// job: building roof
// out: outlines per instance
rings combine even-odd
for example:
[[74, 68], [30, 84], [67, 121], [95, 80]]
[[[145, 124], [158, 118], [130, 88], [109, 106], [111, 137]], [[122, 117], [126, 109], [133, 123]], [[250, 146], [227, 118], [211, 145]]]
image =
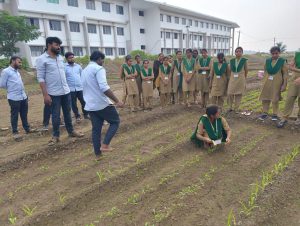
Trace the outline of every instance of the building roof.
[[182, 14], [186, 14], [188, 16], [192, 16], [203, 19], [204, 20], [214, 21], [216, 22], [223, 23], [232, 27], [233, 28], [239, 28], [239, 26], [237, 23], [219, 18], [215, 17], [205, 14], [190, 10], [180, 7], [172, 5], [165, 3], [158, 2], [153, 0], [144, 0], [147, 2], [158, 5], [160, 9], [173, 12]]

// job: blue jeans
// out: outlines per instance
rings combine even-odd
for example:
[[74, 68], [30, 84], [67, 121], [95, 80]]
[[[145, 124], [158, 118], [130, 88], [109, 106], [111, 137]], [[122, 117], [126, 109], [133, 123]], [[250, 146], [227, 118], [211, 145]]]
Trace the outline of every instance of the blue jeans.
[[115, 107], [111, 105], [99, 111], [90, 111], [89, 114], [91, 119], [92, 127], [92, 139], [93, 143], [94, 151], [96, 155], [100, 155], [101, 153], [100, 149], [101, 147], [101, 133], [104, 120], [108, 122], [110, 125], [105, 136], [103, 143], [107, 145], [109, 145], [112, 139], [115, 135], [119, 127], [120, 121], [119, 115]]
[[19, 114], [22, 122], [22, 125], [25, 131], [27, 132], [31, 129], [30, 128], [27, 118], [28, 110], [28, 98], [27, 98], [24, 100], [18, 101], [8, 100], [11, 110], [11, 121], [12, 131], [14, 134], [18, 133], [18, 120]]
[[74, 129], [73, 128], [71, 116], [71, 97], [70, 92], [69, 94], [58, 96], [51, 96], [52, 102], [51, 106], [52, 120], [53, 133], [53, 137], [59, 137], [60, 135], [59, 126], [60, 128], [60, 109], [62, 108], [64, 119], [66, 129], [69, 134], [71, 134], [72, 133]]

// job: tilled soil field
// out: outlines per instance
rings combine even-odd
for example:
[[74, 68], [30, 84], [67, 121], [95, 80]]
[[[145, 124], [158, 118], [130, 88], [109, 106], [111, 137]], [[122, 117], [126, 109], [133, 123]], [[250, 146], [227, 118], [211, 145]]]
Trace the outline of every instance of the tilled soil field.
[[[89, 121], [83, 121], [75, 127], [84, 132], [86, 137], [79, 139], [69, 139], [63, 129], [62, 142], [56, 147], [46, 146], [51, 134], [41, 132], [24, 136], [24, 141], [14, 142], [9, 131], [0, 131], [0, 225], [51, 225], [56, 226], [65, 225], [100, 226], [139, 225], [143, 226], [172, 225], [184, 226], [193, 225], [213, 226], [228, 225], [285, 225], [292, 226], [300, 225], [300, 196], [299, 192], [300, 178], [300, 156], [299, 128], [290, 125], [285, 129], [277, 130], [271, 122], [260, 123], [255, 120], [256, 112], [249, 117], [235, 114], [226, 115], [233, 132], [232, 143], [212, 151], [199, 149], [192, 144], [189, 138], [203, 110], [196, 106], [188, 109], [180, 105], [174, 105], [162, 110], [157, 107], [152, 111], [146, 112], [129, 113], [126, 109], [120, 110], [121, 120], [121, 128], [112, 143], [115, 150], [104, 155], [101, 161], [95, 162], [91, 142], [91, 127]], [[40, 95], [33, 95], [30, 102], [31, 110], [29, 117], [33, 126], [38, 127], [41, 120], [42, 102]], [[256, 110], [256, 91], [250, 90], [245, 98], [242, 107], [249, 110]], [[120, 84], [115, 84], [114, 89], [120, 90]], [[5, 117], [0, 118], [3, 126]]]

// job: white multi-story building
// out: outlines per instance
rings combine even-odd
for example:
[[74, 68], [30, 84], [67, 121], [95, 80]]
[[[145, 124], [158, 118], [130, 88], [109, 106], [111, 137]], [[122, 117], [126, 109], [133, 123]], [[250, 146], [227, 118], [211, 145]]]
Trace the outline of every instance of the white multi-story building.
[[234, 29], [238, 27], [236, 23], [217, 18], [174, 6], [147, 0], [28, 0], [0, 0], [0, 10], [6, 10], [15, 15], [21, 15], [26, 16], [29, 23], [38, 27], [41, 33], [39, 38], [31, 42], [19, 44], [20, 54], [28, 58], [32, 66], [35, 64], [35, 58], [39, 56], [43, 51], [45, 47], [45, 39], [49, 36], [57, 36], [63, 41], [63, 51], [72, 51], [77, 56], [89, 55], [93, 51], [98, 49], [104, 52], [107, 57], [114, 57], [123, 56], [133, 50], [143, 50], [154, 55], [163, 52], [167, 54], [172, 54], [178, 49], [184, 50], [188, 48], [193, 48], [200, 49], [205, 48], [209, 50], [210, 54], [214, 55], [221, 51], [228, 55], [233, 50], [234, 38]]

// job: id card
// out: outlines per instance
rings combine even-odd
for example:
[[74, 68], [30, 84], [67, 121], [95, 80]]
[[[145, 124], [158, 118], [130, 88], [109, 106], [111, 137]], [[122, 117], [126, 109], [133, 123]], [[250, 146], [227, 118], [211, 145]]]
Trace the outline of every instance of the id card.
[[136, 79], [132, 79], [130, 80], [134, 82], [135, 80]]
[[168, 80], [170, 78], [166, 77], [165, 76], [165, 80]]
[[151, 84], [151, 81], [147, 81], [148, 84]]
[[182, 74], [178, 73], [176, 74], [179, 76]]
[[193, 72], [194, 71], [189, 71], [189, 74], [192, 74]]
[[273, 76], [269, 76], [269, 78], [268, 79], [272, 81], [273, 81], [274, 77], [273, 79]]
[[234, 74], [234, 78], [238, 78], [239, 76], [239, 74]]
[[206, 75], [208, 73], [206, 71], [202, 71], [202, 75]]
[[222, 140], [220, 139], [216, 140], [212, 140], [214, 146], [220, 145], [222, 142]]
[[217, 79], [220, 79], [222, 77], [220, 76], [216, 76]]

